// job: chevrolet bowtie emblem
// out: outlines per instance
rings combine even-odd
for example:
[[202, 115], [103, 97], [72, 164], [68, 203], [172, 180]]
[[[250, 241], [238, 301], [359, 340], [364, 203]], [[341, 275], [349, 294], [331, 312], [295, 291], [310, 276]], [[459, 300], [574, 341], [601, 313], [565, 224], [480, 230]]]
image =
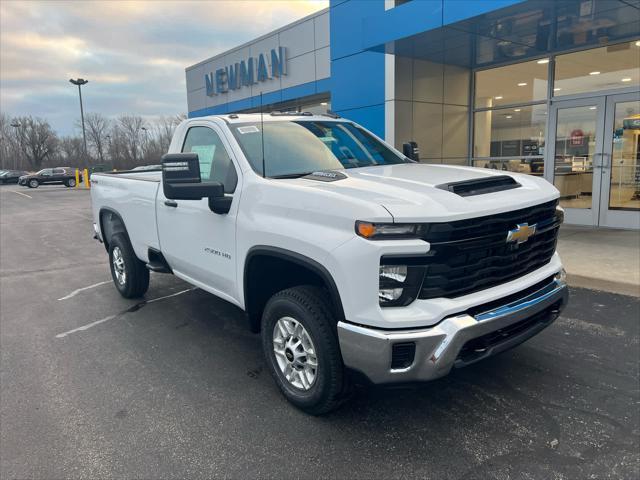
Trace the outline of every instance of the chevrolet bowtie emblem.
[[516, 228], [508, 231], [506, 242], [516, 242], [519, 244], [526, 242], [529, 238], [535, 234], [536, 230], [536, 224], [530, 226], [528, 223], [518, 224]]

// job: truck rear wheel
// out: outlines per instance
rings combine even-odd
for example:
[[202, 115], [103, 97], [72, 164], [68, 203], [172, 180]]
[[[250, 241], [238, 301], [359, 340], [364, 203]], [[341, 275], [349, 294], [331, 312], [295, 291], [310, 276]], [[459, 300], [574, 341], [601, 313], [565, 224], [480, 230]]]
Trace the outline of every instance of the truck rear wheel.
[[116, 233], [111, 239], [109, 245], [109, 259], [111, 272], [113, 281], [120, 294], [126, 298], [135, 298], [143, 296], [149, 288], [149, 272], [144, 263], [137, 258], [127, 236], [123, 233]]
[[330, 305], [329, 295], [316, 286], [300, 286], [281, 291], [273, 296], [268, 302], [263, 313], [262, 332], [263, 348], [270, 371], [280, 389], [289, 402], [306, 412], [315, 415], [326, 413], [338, 407], [343, 399], [347, 388], [347, 376], [345, 375], [335, 326], [337, 322], [327, 305]]

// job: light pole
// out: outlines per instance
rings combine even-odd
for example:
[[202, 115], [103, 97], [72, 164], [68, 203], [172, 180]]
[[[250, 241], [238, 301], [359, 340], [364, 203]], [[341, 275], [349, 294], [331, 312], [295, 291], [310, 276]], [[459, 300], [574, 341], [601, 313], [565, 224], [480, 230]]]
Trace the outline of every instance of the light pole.
[[109, 158], [111, 158], [111, 135], [106, 135], [107, 145], [107, 149], [109, 154]]
[[[17, 129], [21, 127], [22, 126], [19, 122], [15, 122], [10, 124], [10, 126], [16, 129], [16, 136], [18, 140], [18, 145], [21, 151], [22, 147], [22, 141], [21, 136]], [[18, 161], [17, 154], [14, 158], [14, 169], [18, 170]]]
[[148, 150], [148, 129], [145, 127], [141, 127], [141, 129], [144, 133], [145, 138], [143, 152], [143, 157], [147, 155], [146, 154]]
[[84, 120], [83, 107], [82, 97], [81, 90], [81, 86], [87, 84], [89, 81], [81, 78], [77, 79], [69, 79], [69, 82], [73, 84], [78, 86], [79, 96], [80, 101], [81, 119], [83, 135], [85, 160], [86, 162], [87, 150], [87, 146], [85, 126]]

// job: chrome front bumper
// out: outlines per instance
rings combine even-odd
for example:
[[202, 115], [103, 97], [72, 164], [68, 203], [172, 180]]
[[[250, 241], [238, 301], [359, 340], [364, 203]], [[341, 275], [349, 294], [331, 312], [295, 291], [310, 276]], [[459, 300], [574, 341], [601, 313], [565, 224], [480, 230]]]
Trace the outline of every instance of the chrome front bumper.
[[[521, 298], [507, 300], [502, 306], [488, 305], [485, 312], [481, 308], [446, 318], [433, 327], [415, 330], [387, 331], [342, 322], [338, 322], [338, 332], [343, 361], [346, 366], [363, 374], [374, 384], [433, 380], [448, 374], [452, 367], [465, 366], [518, 345], [541, 331], [554, 321], [568, 302], [568, 289], [562, 274], [558, 274], [547, 284], [532, 292], [524, 293]], [[392, 368], [392, 353], [396, 344], [414, 345], [415, 351], [412, 363], [402, 368]]]

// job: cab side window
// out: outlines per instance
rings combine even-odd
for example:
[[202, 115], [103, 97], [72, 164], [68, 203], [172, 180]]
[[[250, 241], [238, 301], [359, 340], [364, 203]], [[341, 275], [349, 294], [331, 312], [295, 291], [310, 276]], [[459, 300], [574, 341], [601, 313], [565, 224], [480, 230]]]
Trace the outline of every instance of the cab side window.
[[218, 134], [210, 128], [201, 126], [192, 127], [188, 130], [182, 150], [183, 153], [197, 153], [199, 159], [201, 178], [203, 182], [220, 182], [224, 184], [225, 193], [233, 193], [236, 187], [238, 178], [235, 168]]

